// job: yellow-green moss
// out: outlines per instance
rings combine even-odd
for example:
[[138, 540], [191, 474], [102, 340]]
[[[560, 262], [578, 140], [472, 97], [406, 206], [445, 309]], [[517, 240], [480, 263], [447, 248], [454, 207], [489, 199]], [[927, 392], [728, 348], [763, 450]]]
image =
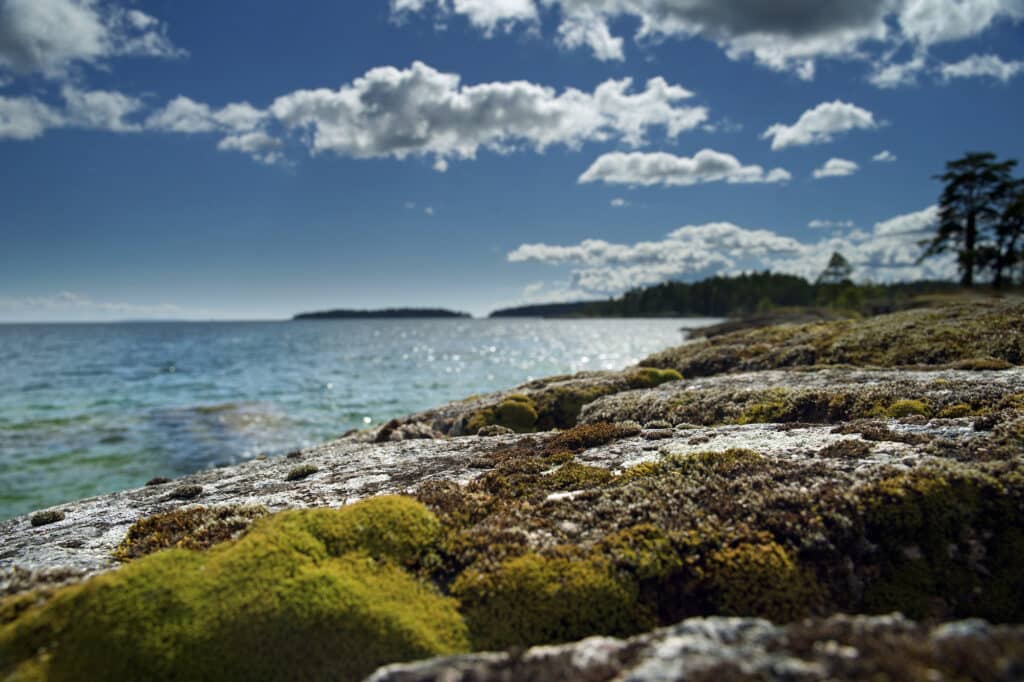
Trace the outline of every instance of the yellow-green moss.
[[512, 429], [518, 433], [524, 433], [534, 430], [538, 415], [535, 407], [531, 401], [521, 401], [508, 399], [499, 404], [495, 410], [495, 423]]
[[640, 524], [609, 535], [601, 540], [595, 547], [596, 552], [610, 561], [616, 568], [627, 571], [641, 581], [660, 579], [668, 576], [682, 568], [683, 563], [667, 534], [652, 524]]
[[9, 596], [5, 598], [0, 598], [0, 626], [14, 621], [24, 612], [42, 603], [49, 595], [53, 590], [42, 589], [44, 590], [34, 590], [20, 593]]
[[465, 426], [466, 432], [470, 434], [475, 434], [483, 428], [494, 424], [494, 411], [491, 407], [476, 411], [467, 418]]
[[945, 407], [940, 411], [938, 416], [942, 418], [959, 418], [974, 415], [974, 410], [970, 405], [963, 403], [958, 403]]
[[663, 468], [662, 464], [656, 461], [650, 461], [648, 462], [643, 462], [625, 469], [621, 473], [616, 479], [616, 483], [626, 484], [642, 478], [654, 476], [663, 472]]
[[875, 579], [866, 588], [864, 599], [866, 609], [873, 612], [899, 610], [915, 618], [947, 614], [979, 616], [997, 621], [1017, 621], [1024, 617], [1024, 536], [1020, 524], [1023, 501], [1018, 490], [1011, 494], [1002, 480], [952, 466], [924, 468], [885, 479], [860, 492], [865, 506], [866, 533], [881, 545]]
[[509, 428], [518, 433], [527, 433], [536, 430], [538, 415], [536, 407], [529, 397], [519, 394], [513, 394], [503, 399], [497, 406], [482, 409], [471, 415], [466, 424], [466, 428], [469, 433], [475, 433], [485, 426], [496, 425]]
[[930, 410], [927, 404], [920, 400], [903, 399], [894, 402], [886, 408], [885, 415], [894, 418], [901, 418], [916, 415], [926, 416], [930, 414]]
[[375, 498], [344, 509], [287, 512], [258, 520], [242, 539], [201, 552], [172, 549], [141, 558], [116, 571], [59, 591], [42, 607], [31, 609], [0, 630], [0, 677], [34, 671], [38, 679], [281, 680], [358, 679], [385, 663], [467, 650], [467, 631], [452, 599], [443, 597], [400, 567], [433, 544], [440, 525], [424, 506], [408, 498]]
[[652, 388], [667, 382], [682, 380], [683, 376], [677, 371], [673, 369], [661, 369], [650, 367], [641, 367], [632, 371], [629, 375], [627, 379], [632, 388]]
[[768, 540], [760, 543], [745, 543], [720, 549], [712, 553], [702, 571], [719, 613], [726, 615], [763, 617], [778, 622], [788, 622], [808, 615], [821, 599], [821, 591], [812, 572], [800, 567], [788, 551], [776, 542]]
[[788, 392], [784, 389], [775, 389], [766, 393], [763, 400], [747, 405], [741, 414], [735, 421], [740, 424], [771, 423], [787, 421], [787, 417], [791, 410], [791, 404], [788, 399]]
[[649, 616], [638, 606], [635, 586], [619, 578], [606, 561], [594, 558], [547, 557], [530, 553], [505, 562], [493, 571], [468, 570], [455, 581], [451, 591], [461, 602], [475, 649], [494, 649], [573, 640], [595, 634], [624, 635], [640, 631], [652, 624]]
[[733, 448], [723, 451], [705, 451], [671, 458], [688, 468], [694, 465], [714, 470], [717, 474], [728, 474], [737, 470], [761, 466], [764, 461], [763, 456], [752, 450], [740, 448]]
[[556, 471], [543, 477], [542, 485], [551, 490], [578, 490], [596, 487], [606, 484], [612, 477], [611, 471], [604, 468], [585, 465], [575, 462], [566, 462]]

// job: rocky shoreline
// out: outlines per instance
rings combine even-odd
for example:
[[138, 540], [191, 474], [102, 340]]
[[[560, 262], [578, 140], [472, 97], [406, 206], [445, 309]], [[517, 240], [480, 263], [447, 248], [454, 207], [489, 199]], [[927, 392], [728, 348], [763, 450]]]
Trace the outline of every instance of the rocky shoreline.
[[[494, 394], [467, 398], [311, 449], [73, 503], [0, 523], [0, 679], [64, 679], [70, 672], [112, 678], [120, 668], [141, 679], [359, 679], [385, 664], [452, 654], [457, 657], [383, 668], [377, 680], [624, 679], [1019, 679], [1024, 665], [1024, 568], [1024, 303], [1010, 300], [911, 311], [859, 321], [844, 320], [737, 331], [665, 351], [628, 370], [547, 378]], [[325, 634], [324, 623], [363, 623], [361, 639], [343, 626]], [[251, 599], [268, 591], [281, 596], [255, 608]], [[972, 657], [956, 653], [969, 645], [989, 653]], [[141, 604], [168, 604], [166, 617]], [[386, 586], [374, 583], [377, 574], [392, 575]], [[266, 652], [247, 653], [256, 638]], [[103, 629], [123, 637], [112, 644]]]

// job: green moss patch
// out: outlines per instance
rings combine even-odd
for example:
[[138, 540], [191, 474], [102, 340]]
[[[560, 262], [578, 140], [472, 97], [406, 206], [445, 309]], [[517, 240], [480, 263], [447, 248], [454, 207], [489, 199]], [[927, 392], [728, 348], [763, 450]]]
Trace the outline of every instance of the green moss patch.
[[32, 670], [38, 679], [57, 680], [99, 679], [288, 680], [359, 679], [385, 663], [464, 651], [468, 646], [466, 629], [453, 601], [400, 567], [422, 554], [435, 541], [439, 523], [423, 506], [407, 498], [378, 498], [343, 509], [288, 512], [258, 520], [242, 539], [201, 552], [171, 549], [136, 560], [119, 570], [59, 591], [43, 606], [29, 610], [0, 630], [0, 676]]
[[507, 397], [494, 407], [482, 409], [469, 417], [466, 427], [470, 433], [475, 433], [486, 426], [496, 425], [508, 428], [518, 433], [527, 433], [535, 430], [538, 417], [537, 409], [531, 399], [522, 395], [514, 394]]
[[821, 592], [814, 574], [809, 568], [800, 566], [786, 548], [769, 539], [758, 543], [742, 543], [721, 548], [711, 554], [708, 561], [699, 571], [712, 594], [711, 598], [717, 606], [717, 610], [724, 615], [751, 615], [763, 617], [778, 622], [789, 622], [809, 615], [820, 607]]
[[492, 571], [467, 570], [453, 583], [452, 592], [460, 601], [472, 634], [474, 647], [481, 649], [497, 649], [543, 642], [570, 641], [594, 634], [623, 635], [641, 631], [652, 624], [652, 620], [639, 611], [635, 589], [619, 579], [606, 562], [588, 558], [546, 557], [531, 553], [509, 560]]
[[878, 538], [882, 549], [877, 579], [868, 586], [865, 596], [866, 607], [872, 611], [897, 609], [915, 618], [976, 615], [997, 621], [1020, 620], [1024, 615], [1024, 534], [1021, 523], [1024, 500], [1019, 471], [1003, 479], [950, 466], [926, 468], [882, 480], [860, 492], [865, 505], [866, 533]]
[[895, 401], [885, 409], [885, 415], [894, 418], [900, 418], [917, 415], [924, 416], [928, 416], [931, 410], [925, 402], [920, 400], [903, 399]]

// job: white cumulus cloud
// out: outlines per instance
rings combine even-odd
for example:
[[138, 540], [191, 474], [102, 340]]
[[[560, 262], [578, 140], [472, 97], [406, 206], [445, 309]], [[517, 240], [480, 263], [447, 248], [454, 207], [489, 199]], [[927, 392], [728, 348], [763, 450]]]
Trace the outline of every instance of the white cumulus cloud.
[[812, 229], [851, 229], [855, 227], [854, 221], [850, 220], [840, 221], [815, 219], [808, 222], [808, 227]]
[[37, 138], [44, 134], [47, 129], [64, 125], [64, 116], [58, 111], [34, 97], [8, 97], [0, 95], [0, 139], [29, 140]]
[[814, 170], [813, 175], [814, 179], [819, 179], [833, 177], [843, 177], [852, 175], [859, 170], [858, 164], [850, 160], [838, 158], [831, 158], [821, 167]]
[[893, 236], [921, 234], [934, 231], [939, 215], [939, 208], [935, 204], [919, 211], [899, 215], [884, 221], [874, 224], [874, 234], [881, 236]]
[[900, 3], [899, 24], [903, 34], [912, 41], [925, 46], [969, 38], [977, 35], [987, 28], [996, 20], [1003, 17], [1016, 21], [1024, 17], [1024, 4], [1019, 0], [905, 0]]
[[166, 30], [158, 20], [138, 10], [126, 10], [113, 3], [96, 0], [0, 0], [0, 71], [7, 70], [19, 74], [40, 73], [49, 78], [61, 78], [75, 64], [99, 64], [112, 57], [133, 55], [171, 58], [181, 56], [185, 53], [173, 45], [166, 35]]
[[772, 150], [780, 150], [789, 147], [831, 142], [837, 134], [859, 129], [869, 130], [880, 127], [872, 112], [847, 102], [837, 100], [830, 102], [824, 102], [809, 110], [805, 111], [793, 125], [777, 123], [769, 127], [762, 135], [762, 139], [771, 139]]
[[874, 162], [889, 163], [897, 161], [897, 156], [888, 150], [884, 150], [871, 157]]
[[443, 16], [453, 12], [463, 16], [474, 26], [490, 36], [499, 28], [509, 28], [518, 23], [535, 23], [538, 18], [537, 7], [533, 0], [389, 0], [394, 17], [401, 19], [405, 13], [420, 12], [432, 7]]
[[924, 53], [920, 53], [904, 63], [894, 63], [884, 60], [876, 63], [874, 70], [867, 79], [878, 88], [889, 89], [916, 84], [918, 76], [926, 67], [926, 59]]
[[275, 163], [281, 159], [281, 155], [277, 150], [282, 145], [281, 141], [262, 131], [252, 131], [243, 133], [225, 136], [218, 144], [217, 149], [224, 151], [236, 151], [247, 154], [259, 161], [268, 165]]
[[780, 167], [767, 172], [761, 165], [743, 165], [735, 156], [709, 149], [703, 149], [691, 157], [684, 157], [662, 152], [645, 153], [641, 152], [624, 153], [614, 152], [601, 155], [579, 178], [579, 183], [603, 182], [607, 184], [685, 186], [713, 182], [725, 182], [733, 184], [786, 182], [791, 179], [791, 174]]
[[620, 140], [632, 146], [642, 145], [649, 129], [660, 126], [671, 139], [707, 120], [706, 108], [680, 104], [694, 94], [661, 78], [650, 79], [642, 90], [634, 92], [632, 79], [607, 80], [590, 93], [570, 88], [560, 94], [551, 88], [525, 81], [495, 82], [464, 86], [457, 74], [441, 72], [418, 61], [408, 68], [378, 67], [339, 89], [300, 90], [277, 98], [268, 110], [285, 128], [309, 133], [311, 151], [357, 158], [432, 156], [439, 160], [473, 159], [481, 148], [506, 154], [523, 145], [542, 151], [555, 144], [575, 148], [588, 141]]
[[0, 97], [0, 139], [30, 140], [42, 136], [48, 129], [63, 128], [76, 128], [123, 133], [142, 131], [142, 124], [128, 120], [143, 108], [143, 101], [116, 91], [86, 91], [67, 85], [61, 89], [62, 105], [46, 103], [35, 97]]
[[973, 55], [959, 62], [942, 64], [939, 69], [942, 79], [947, 82], [956, 79], [985, 77], [1007, 82], [1024, 71], [1024, 61], [1019, 60], [1005, 61], [997, 55], [987, 54], [985, 55]]

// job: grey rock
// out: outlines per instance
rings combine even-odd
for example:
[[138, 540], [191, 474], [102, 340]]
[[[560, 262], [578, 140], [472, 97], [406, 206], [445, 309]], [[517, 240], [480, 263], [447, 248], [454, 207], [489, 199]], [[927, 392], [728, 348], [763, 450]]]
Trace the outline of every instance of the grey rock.
[[899, 616], [838, 616], [781, 626], [763, 620], [719, 617], [693, 619], [629, 639], [594, 637], [563, 645], [534, 647], [525, 651], [473, 654], [383, 667], [368, 678], [368, 682], [510, 682], [514, 681], [655, 682], [703, 682], [732, 680], [801, 681], [900, 679], [904, 680], [963, 679], [1016, 680], [1024, 668], [1024, 626], [993, 626], [978, 620], [949, 623], [935, 627], [915, 623]]
[[514, 429], [498, 425], [489, 425], [479, 429], [476, 435], [480, 437], [493, 437], [498, 436], [511, 435], [515, 433]]

